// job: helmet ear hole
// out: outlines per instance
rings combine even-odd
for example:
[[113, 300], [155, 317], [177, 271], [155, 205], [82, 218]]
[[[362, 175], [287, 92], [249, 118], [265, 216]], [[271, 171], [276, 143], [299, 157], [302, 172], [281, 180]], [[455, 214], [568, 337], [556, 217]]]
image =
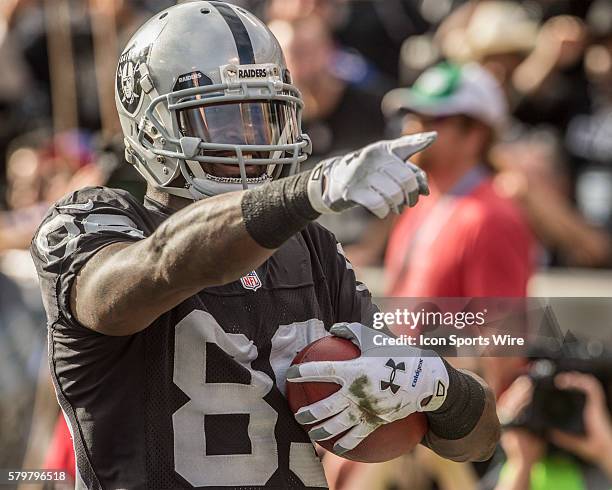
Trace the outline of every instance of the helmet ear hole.
[[154, 141], [150, 135], [145, 132], [143, 132], [143, 138], [152, 146], [154, 145]]

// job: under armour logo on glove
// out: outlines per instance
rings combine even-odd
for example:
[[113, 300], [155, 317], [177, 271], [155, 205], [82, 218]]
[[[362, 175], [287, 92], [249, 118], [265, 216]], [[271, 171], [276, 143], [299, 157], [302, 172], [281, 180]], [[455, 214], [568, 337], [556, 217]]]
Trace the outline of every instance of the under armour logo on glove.
[[389, 377], [389, 381], [381, 380], [380, 384], [381, 392], [389, 388], [394, 395], [399, 391], [401, 386], [394, 383], [395, 378], [397, 370], [405, 372], [405, 363], [403, 362], [396, 364], [393, 359], [389, 359], [384, 365], [392, 370]]

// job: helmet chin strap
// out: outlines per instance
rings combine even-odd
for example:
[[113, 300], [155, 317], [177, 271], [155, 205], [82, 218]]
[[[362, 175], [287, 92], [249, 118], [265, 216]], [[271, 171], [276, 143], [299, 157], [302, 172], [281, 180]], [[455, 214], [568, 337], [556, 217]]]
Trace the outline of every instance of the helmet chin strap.
[[[199, 200], [204, 198], [226, 193], [231, 192], [244, 190], [241, 177], [219, 177], [206, 173], [204, 178], [199, 178], [195, 177], [187, 179], [190, 184], [189, 191], [194, 200]], [[249, 189], [260, 186], [271, 180], [267, 173], [255, 178], [247, 178], [247, 185]]]

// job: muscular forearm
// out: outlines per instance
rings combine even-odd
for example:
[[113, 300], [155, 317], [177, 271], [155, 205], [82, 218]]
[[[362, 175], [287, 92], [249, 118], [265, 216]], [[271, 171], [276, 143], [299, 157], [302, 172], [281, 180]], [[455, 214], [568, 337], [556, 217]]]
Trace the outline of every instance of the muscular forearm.
[[77, 319], [87, 327], [112, 335], [127, 335], [143, 329], [157, 317], [204, 288], [231, 282], [260, 265], [288, 238], [318, 216], [310, 207], [306, 190], [307, 174], [300, 174], [251, 191], [232, 193], [196, 202], [168, 218], [150, 237], [132, 244], [121, 243], [110, 246], [98, 253], [82, 270], [73, 286], [72, 307]]
[[241, 208], [242, 193], [232, 193], [197, 202], [178, 212], [161, 225], [152, 236], [147, 239], [147, 255], [151, 268], [155, 271], [156, 281], [159, 285], [178, 290], [194, 292], [205, 287], [229, 283], [259, 265], [272, 254], [273, 250], [263, 248], [253, 240], [246, 230]]
[[461, 370], [456, 370], [446, 363], [449, 374], [449, 391], [445, 403], [437, 410], [433, 412], [426, 412], [430, 426], [429, 430], [424, 439], [423, 443], [438, 454], [446, 458], [456, 461], [480, 461], [488, 459], [492, 454], [499, 440], [500, 434], [500, 426], [496, 412], [494, 395], [484, 381], [469, 371]]

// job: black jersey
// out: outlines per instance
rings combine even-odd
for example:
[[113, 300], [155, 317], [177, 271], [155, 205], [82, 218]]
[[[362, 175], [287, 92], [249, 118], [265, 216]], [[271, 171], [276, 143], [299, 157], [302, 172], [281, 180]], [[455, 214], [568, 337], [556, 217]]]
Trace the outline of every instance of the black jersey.
[[112, 243], [141, 240], [150, 235], [168, 216], [168, 210], [149, 200], [143, 205], [124, 191], [98, 187], [79, 190], [56, 203], [47, 214], [32, 243], [32, 253], [39, 275], [48, 320], [50, 365], [56, 392], [74, 437], [79, 485], [89, 488], [161, 489], [198, 488], [319, 488], [327, 486], [320, 462], [305, 431], [296, 423], [285, 399], [285, 372], [296, 353], [312, 341], [325, 335], [335, 321], [358, 321], [370, 324], [373, 308], [367, 288], [356, 280], [352, 268], [332, 234], [314, 223], [290, 239], [259, 268], [234, 283], [204, 289], [166, 313], [141, 332], [125, 337], [106, 336], [81, 326], [71, 313], [69, 293], [78, 270], [100, 249]]

